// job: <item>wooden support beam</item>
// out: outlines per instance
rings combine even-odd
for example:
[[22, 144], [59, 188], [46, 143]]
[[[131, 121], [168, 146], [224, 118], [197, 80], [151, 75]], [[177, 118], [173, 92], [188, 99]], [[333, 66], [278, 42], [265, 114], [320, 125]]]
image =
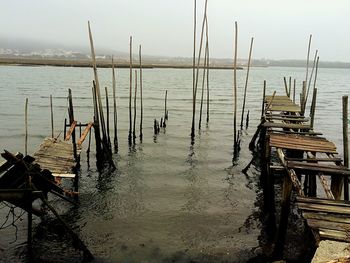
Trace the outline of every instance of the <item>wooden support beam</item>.
[[65, 141], [67, 141], [71, 138], [72, 134], [74, 131], [77, 124], [77, 121], [73, 121], [73, 122], [70, 127], [70, 128], [67, 133], [65, 137]]
[[93, 125], [93, 122], [90, 122], [84, 130], [82, 134], [77, 143], [78, 146], [80, 146], [84, 141], [86, 137], [90, 131]]

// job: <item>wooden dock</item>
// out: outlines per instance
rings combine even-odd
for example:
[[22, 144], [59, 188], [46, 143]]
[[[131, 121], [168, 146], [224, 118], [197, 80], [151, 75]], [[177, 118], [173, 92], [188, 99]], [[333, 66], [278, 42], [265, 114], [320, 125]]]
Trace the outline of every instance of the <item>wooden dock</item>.
[[[347, 179], [350, 174], [350, 169], [344, 165], [342, 158], [340, 158], [334, 143], [322, 137], [322, 133], [313, 131], [314, 108], [310, 110], [310, 118], [304, 116], [304, 109], [295, 103], [287, 96], [277, 96], [265, 96], [263, 103], [261, 129], [260, 133], [262, 146], [262, 174], [264, 190], [264, 201], [271, 217], [275, 217], [275, 208], [270, 206], [274, 203], [274, 172], [275, 168], [286, 170], [283, 185], [281, 215], [275, 241], [274, 257], [278, 259], [282, 258], [289, 215], [292, 189], [297, 195], [296, 202], [297, 206], [308, 225], [312, 230], [317, 244], [322, 240], [336, 240], [350, 243], [350, 207], [349, 196]], [[278, 155], [279, 164], [272, 163], [272, 154]], [[324, 191], [317, 191], [318, 186], [322, 187]]]

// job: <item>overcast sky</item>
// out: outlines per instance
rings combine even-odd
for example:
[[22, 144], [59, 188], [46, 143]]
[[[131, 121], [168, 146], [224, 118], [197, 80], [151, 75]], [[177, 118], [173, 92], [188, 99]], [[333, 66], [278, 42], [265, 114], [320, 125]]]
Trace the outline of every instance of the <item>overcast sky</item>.
[[[88, 46], [87, 21], [91, 21], [95, 44], [95, 48], [109, 48], [120, 51], [128, 51], [129, 36], [133, 35], [135, 45], [142, 44], [144, 54], [188, 57], [192, 56], [193, 27], [193, 0], [33, 0], [0, 0], [1, 5], [0, 22], [1, 26], [0, 37], [5, 37], [28, 39], [69, 45]], [[319, 49], [320, 59], [324, 61], [350, 61], [350, 0], [208, 0], [208, 14], [211, 56], [221, 58], [231, 58], [233, 53], [234, 21], [238, 21], [239, 29], [239, 58], [247, 57], [249, 47], [250, 37], [254, 35], [255, 41], [253, 54], [254, 58], [291, 59], [302, 59], [306, 57], [308, 38], [309, 34], [313, 34], [313, 50]], [[198, 0], [198, 25], [202, 20], [204, 0]]]

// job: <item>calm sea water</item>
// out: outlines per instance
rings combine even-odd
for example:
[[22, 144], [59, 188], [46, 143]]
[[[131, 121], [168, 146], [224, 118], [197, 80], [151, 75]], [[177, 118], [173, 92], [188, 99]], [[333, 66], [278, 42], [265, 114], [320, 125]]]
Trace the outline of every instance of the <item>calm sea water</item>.
[[[81, 164], [80, 205], [75, 208], [60, 201], [53, 201], [55, 206], [86, 243], [99, 262], [244, 262], [261, 254], [261, 226], [259, 209], [260, 191], [258, 184], [258, 168], [252, 167], [246, 177], [241, 171], [252, 158], [247, 146], [258, 124], [260, 116], [263, 81], [267, 80], [267, 93], [284, 95], [283, 76], [297, 78], [297, 95], [301, 89], [301, 83], [305, 76], [305, 70], [301, 68], [252, 68], [249, 83], [246, 109], [250, 111], [250, 127], [243, 131], [240, 158], [232, 163], [233, 130], [232, 95], [233, 72], [228, 70], [212, 70], [210, 74], [210, 122], [208, 126], [203, 123], [201, 132], [197, 132], [194, 146], [190, 141], [192, 81], [192, 71], [179, 69], [147, 69], [143, 71], [144, 139], [131, 148], [127, 145], [129, 70], [117, 69], [118, 132], [120, 147], [119, 153], [113, 156], [118, 168], [112, 175], [100, 174], [96, 171], [93, 153], [88, 167], [85, 152], [87, 145], [83, 145]], [[72, 88], [76, 120], [86, 122], [92, 120], [93, 111], [91, 89], [93, 74], [92, 69], [81, 68], [0, 66], [0, 147], [13, 152], [24, 152], [24, 99], [29, 98], [29, 154], [34, 153], [43, 139], [51, 134], [49, 95], [53, 95], [55, 126], [55, 134], [63, 133], [63, 120], [67, 115], [67, 89]], [[341, 111], [341, 96], [350, 94], [350, 69], [320, 69], [317, 83], [318, 96], [315, 127], [338, 146], [339, 152], [342, 152]], [[79, 255], [72, 249], [69, 237], [62, 238], [53, 231], [38, 231], [44, 227], [36, 220], [38, 230], [35, 239], [35, 249], [43, 261], [61, 262], [80, 261]], [[13, 244], [15, 227], [0, 230], [0, 254], [4, 255], [0, 260], [22, 261], [26, 234], [25, 218], [18, 222], [18, 239]], [[168, 90], [169, 122], [156, 138], [153, 134], [153, 120], [163, 117], [165, 90]], [[99, 69], [101, 87], [107, 86], [111, 95], [111, 69]], [[239, 107], [241, 108], [246, 71], [238, 71]], [[0, 224], [4, 221], [7, 211], [4, 207], [0, 212]], [[294, 259], [303, 258], [297, 250], [293, 255]]]

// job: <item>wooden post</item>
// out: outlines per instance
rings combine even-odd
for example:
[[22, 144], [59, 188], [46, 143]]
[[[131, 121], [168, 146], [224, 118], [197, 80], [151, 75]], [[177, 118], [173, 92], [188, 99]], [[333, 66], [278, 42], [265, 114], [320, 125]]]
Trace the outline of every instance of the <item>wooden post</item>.
[[205, 24], [207, 9], [207, 4], [208, 0], [205, 0], [205, 4], [203, 20], [202, 25], [201, 35], [200, 42], [199, 51], [197, 60], [196, 73], [194, 90], [193, 99], [193, 111], [192, 122], [191, 137], [194, 137], [195, 133], [195, 123], [196, 103], [196, 99], [198, 83], [199, 76], [199, 72], [201, 55], [203, 44], [203, 38], [204, 34]]
[[314, 59], [312, 68], [310, 76], [308, 83], [306, 95], [305, 101], [305, 105], [307, 103], [309, 92], [311, 85], [312, 79], [316, 64], [317, 58], [318, 50], [316, 50]]
[[67, 120], [65, 117], [64, 124], [64, 130], [63, 128], [64, 132], [63, 138], [64, 137], [63, 139], [65, 140], [66, 136]]
[[134, 111], [133, 128], [133, 141], [135, 144], [136, 134], [136, 109], [137, 93], [137, 70], [135, 70], [135, 83], [134, 100]]
[[241, 130], [243, 127], [243, 121], [245, 110], [246, 96], [248, 83], [250, 68], [251, 60], [252, 50], [254, 38], [252, 36], [251, 40], [249, 54], [247, 69], [246, 79], [245, 82], [245, 86], [244, 95], [242, 111], [241, 118]]
[[[307, 85], [308, 77], [309, 63], [310, 51], [312, 38], [312, 34], [311, 33], [309, 37], [308, 48], [307, 55], [306, 70], [305, 84], [305, 88]], [[305, 97], [304, 98], [305, 100]]]
[[102, 159], [102, 150], [101, 145], [100, 128], [98, 115], [98, 111], [96, 93], [96, 89], [95, 82], [93, 82], [92, 92], [93, 96], [94, 112], [94, 123], [93, 128], [94, 126], [95, 141], [96, 151], [97, 163], [98, 169], [102, 166], [100, 166]]
[[295, 104], [296, 100], [296, 79], [294, 79], [293, 88], [293, 101]]
[[291, 77], [289, 77], [289, 89], [288, 93], [289, 99], [291, 96], [291, 92], [292, 84]]
[[284, 84], [286, 95], [287, 96], [289, 97], [288, 91], [288, 87], [286, 77], [284, 77]]
[[313, 90], [312, 105], [311, 103], [310, 114], [311, 119], [310, 122], [310, 126], [312, 130], [314, 126], [314, 121], [316, 105], [317, 89], [318, 88], [314, 88]]
[[25, 155], [29, 154], [28, 153], [28, 98], [26, 98], [25, 105]]
[[306, 83], [307, 82], [303, 81], [301, 97], [300, 101], [301, 100], [300, 104], [301, 108], [301, 115], [304, 116], [305, 110], [305, 105], [306, 107], [305, 101], [306, 87]]
[[167, 91], [166, 89], [165, 95], [165, 99], [164, 104], [165, 102], [164, 109], [164, 116], [163, 123], [163, 127], [166, 127], [167, 115]]
[[96, 59], [93, 41], [92, 35], [90, 27], [90, 22], [88, 22], [88, 27], [90, 43], [91, 52], [93, 68], [94, 76], [95, 80], [95, 84], [96, 98], [98, 102], [99, 116], [96, 116], [96, 118], [100, 118], [100, 124], [99, 122], [102, 132], [102, 137], [103, 145], [107, 145], [107, 139], [105, 123], [104, 118], [102, 102], [100, 88], [98, 76], [97, 72], [97, 68]]
[[273, 259], [280, 259], [283, 257], [283, 253], [285, 242], [286, 234], [288, 226], [288, 220], [290, 209], [290, 201], [292, 189], [292, 184], [291, 180], [287, 174], [286, 174], [284, 178], [283, 185], [282, 199], [281, 210], [280, 223], [278, 228], [277, 237], [277, 241], [276, 239], [273, 255]]
[[51, 118], [51, 137], [54, 138], [54, 125], [53, 110], [52, 95], [50, 95], [50, 108], [51, 116], [50, 114]]
[[110, 134], [109, 129], [110, 131], [109, 118], [109, 107], [108, 90], [106, 86], [105, 88], [106, 104], [106, 113], [107, 117], [106, 115], [107, 127], [107, 140], [109, 149], [111, 150]]
[[207, 67], [206, 71], [207, 75], [206, 80], [207, 78], [207, 115], [206, 119], [207, 125], [209, 122], [209, 103], [210, 105], [209, 96], [210, 98], [209, 89], [209, 72], [210, 68], [209, 61], [210, 63], [209, 54], [209, 35], [208, 30], [209, 32], [208, 25], [208, 17], [206, 20], [206, 49], [207, 61], [206, 63]]
[[196, 33], [197, 15], [196, 17], [197, 11], [197, 2], [198, 1], [194, 0], [194, 32], [193, 51], [193, 63], [192, 68], [193, 66], [192, 75], [192, 80], [193, 88], [192, 86], [193, 91], [192, 98], [192, 111], [193, 109], [192, 116], [192, 122], [191, 133], [191, 137], [194, 138], [195, 134], [195, 125], [194, 127], [195, 121], [195, 102], [196, 104], [195, 95], [195, 76], [196, 52]]
[[29, 259], [32, 259], [32, 190], [31, 177], [28, 173], [27, 176], [27, 184], [28, 194], [27, 198], [28, 203], [27, 207], [28, 223], [27, 239], [28, 249], [28, 253]]
[[129, 45], [130, 51], [130, 59], [129, 80], [130, 84], [129, 89], [129, 133], [128, 140], [129, 144], [131, 144], [132, 130], [132, 113], [131, 109], [132, 91], [132, 36], [130, 36], [130, 41]]
[[[199, 119], [199, 124], [198, 128], [199, 130], [201, 129], [202, 115], [203, 108], [204, 90], [206, 75], [207, 65], [207, 43], [206, 41], [205, 52], [204, 60], [203, 71], [202, 85], [201, 96], [200, 108]], [[207, 26], [207, 23], [206, 24]]]
[[237, 42], [238, 34], [238, 28], [237, 21], [235, 21], [235, 42], [234, 61], [234, 89], [233, 93], [234, 97], [234, 157], [235, 159], [238, 155], [238, 143], [237, 129], [236, 124], [237, 126], [237, 71], [237, 58], [238, 40]]
[[[69, 119], [69, 124], [71, 125], [74, 121], [74, 113], [72, 97], [72, 92], [70, 88], [68, 91], [69, 93], [69, 97], [68, 95], [69, 101], [69, 107], [68, 111]], [[77, 150], [76, 142], [75, 127], [72, 133], [72, 140], [74, 156], [75, 159], [78, 163], [78, 159]]]
[[248, 128], [249, 124], [249, 112], [250, 114], [249, 110], [248, 110], [246, 118], [246, 130]]
[[[348, 120], [349, 122], [348, 113], [348, 96], [343, 96], [342, 98], [343, 112], [343, 137], [344, 165], [345, 166], [349, 168], [349, 152], [348, 133]], [[349, 200], [349, 180], [348, 176], [344, 176], [344, 198], [345, 200]]]
[[116, 95], [116, 83], [115, 70], [113, 56], [112, 57], [112, 74], [113, 98], [114, 117], [114, 146], [115, 152], [118, 152], [118, 143], [117, 128], [117, 124], [118, 120], [117, 117], [117, 112]]
[[266, 88], [266, 80], [264, 80], [263, 89], [262, 105], [261, 116], [261, 121], [264, 117], [265, 115], [265, 104]]
[[141, 44], [139, 47], [139, 61], [140, 81], [140, 133], [139, 138], [140, 136], [140, 140], [142, 143], [143, 133], [142, 127], [143, 125], [143, 92], [142, 88], [143, 83], [142, 74], [142, 61], [141, 48]]

